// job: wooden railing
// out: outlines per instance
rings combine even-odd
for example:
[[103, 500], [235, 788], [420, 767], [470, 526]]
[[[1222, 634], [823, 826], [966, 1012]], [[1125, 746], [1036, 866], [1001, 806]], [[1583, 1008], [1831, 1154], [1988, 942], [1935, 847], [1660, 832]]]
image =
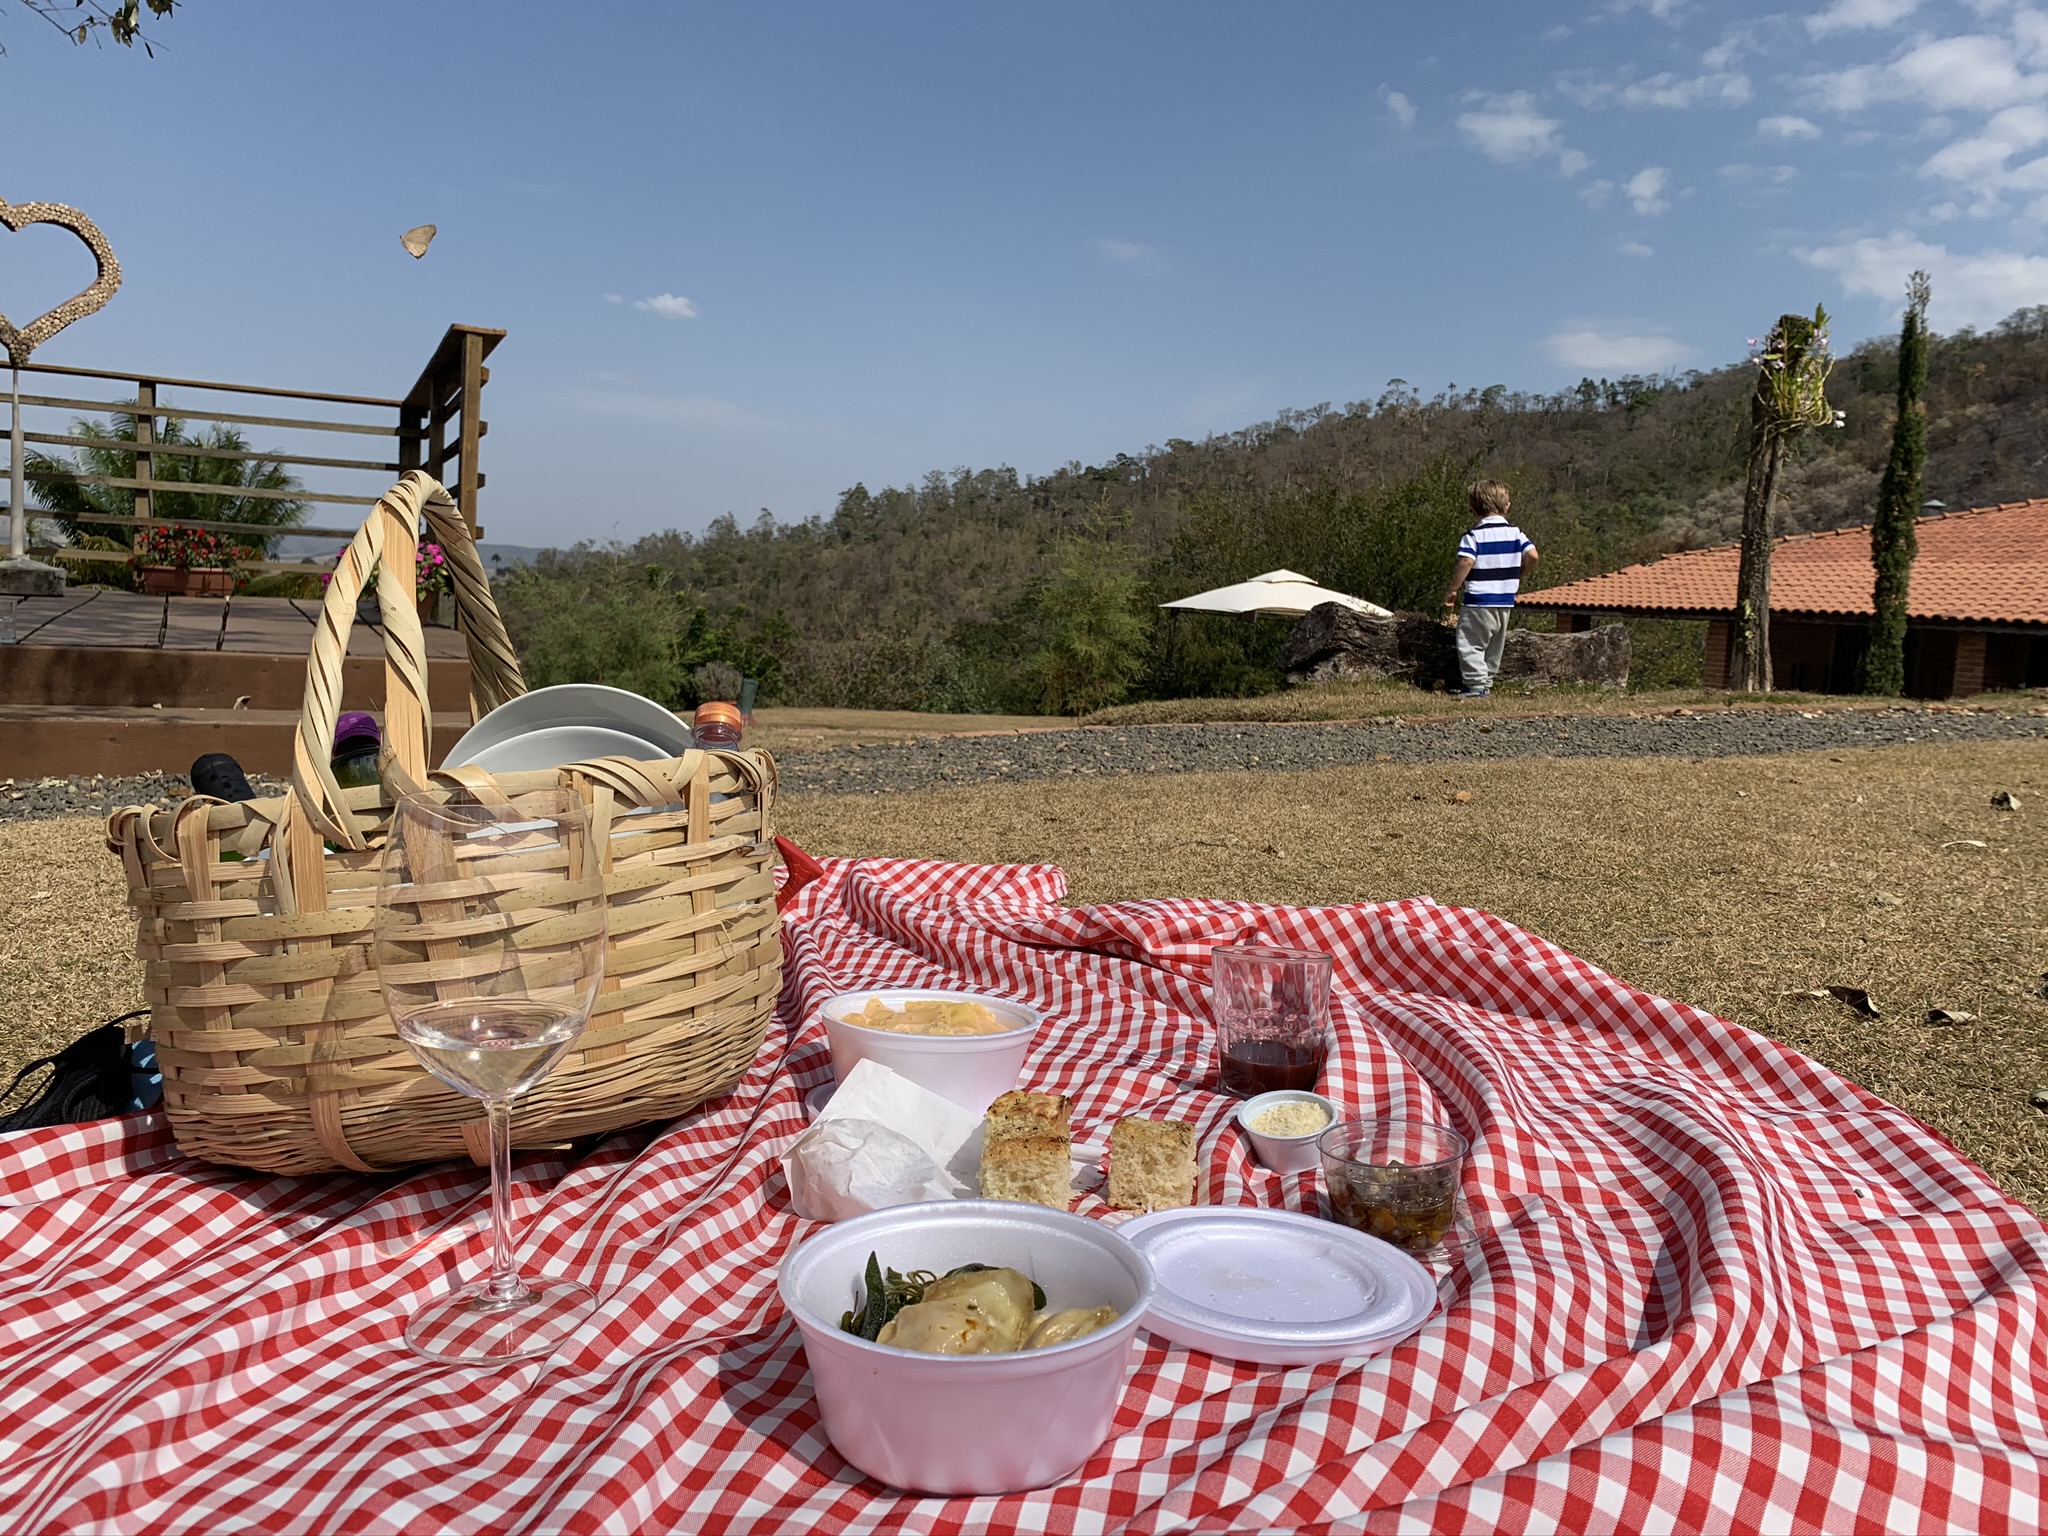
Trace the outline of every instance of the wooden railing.
[[[38, 474], [39, 480], [132, 491], [132, 515], [81, 515], [79, 521], [136, 530], [172, 526], [272, 537], [352, 538], [357, 524], [284, 528], [160, 514], [158, 495], [307, 502], [320, 506], [367, 508], [406, 469], [421, 468], [449, 487], [475, 535], [481, 535], [476, 503], [484, 483], [478, 447], [489, 427], [481, 412], [482, 389], [490, 376], [484, 362], [506, 332], [461, 325], [451, 326], [404, 398], [384, 398], [226, 383], [28, 362], [20, 373], [51, 379], [44, 392], [21, 395], [24, 420], [41, 428], [22, 433], [26, 444], [49, 450], [108, 448], [135, 455], [132, 475], [80, 473]], [[239, 459], [289, 465], [302, 488], [214, 485], [163, 477], [159, 466], [171, 460]], [[283, 437], [277, 446], [252, 439], [246, 452], [164, 440], [160, 423], [169, 420], [258, 428]], [[133, 439], [92, 438], [75, 431], [75, 418], [90, 414], [134, 416]], [[127, 561], [126, 551], [86, 549], [36, 540], [33, 553], [70, 562]], [[269, 400], [310, 403], [323, 416], [267, 414], [262, 405]], [[245, 561], [244, 569], [303, 571], [305, 560]], [[71, 380], [111, 382], [115, 398], [92, 397], [89, 385]], [[31, 497], [30, 519], [45, 522], [54, 513], [36, 508]]]

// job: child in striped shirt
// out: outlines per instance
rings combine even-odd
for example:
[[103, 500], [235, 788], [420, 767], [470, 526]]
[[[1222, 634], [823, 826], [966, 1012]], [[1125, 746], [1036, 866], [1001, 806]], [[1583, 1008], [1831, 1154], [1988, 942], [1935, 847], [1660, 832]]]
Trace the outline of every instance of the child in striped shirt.
[[1464, 686], [1458, 693], [1467, 698], [1485, 697], [1499, 672], [1508, 624], [1520, 582], [1539, 560], [1538, 550], [1520, 529], [1506, 520], [1510, 505], [1510, 489], [1500, 481], [1483, 480], [1470, 487], [1468, 501], [1474, 524], [1458, 545], [1458, 561], [1444, 607], [1458, 607], [1456, 650]]

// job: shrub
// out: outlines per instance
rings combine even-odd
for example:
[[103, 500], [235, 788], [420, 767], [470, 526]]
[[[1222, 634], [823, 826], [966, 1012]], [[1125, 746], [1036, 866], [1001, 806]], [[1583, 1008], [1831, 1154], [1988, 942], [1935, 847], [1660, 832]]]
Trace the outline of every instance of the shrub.
[[738, 669], [722, 661], [713, 661], [696, 667], [691, 674], [691, 683], [699, 703], [711, 701], [737, 701], [744, 679]]
[[170, 567], [178, 569], [217, 568], [234, 569], [251, 555], [249, 550], [210, 530], [160, 524], [144, 530], [135, 542], [135, 551], [130, 563], [133, 568]]
[[565, 555], [546, 554], [537, 567], [508, 570], [493, 588], [531, 686], [595, 681], [637, 692], [674, 710], [692, 707], [710, 697], [737, 697], [736, 685], [729, 694], [707, 695], [699, 691], [698, 673], [712, 663], [723, 664], [731, 675], [756, 678], [764, 703], [776, 697], [782, 676], [781, 654], [793, 638], [778, 620], [752, 621], [743, 610], [716, 616], [690, 592], [676, 588], [662, 568], [629, 562], [616, 552], [580, 548]]

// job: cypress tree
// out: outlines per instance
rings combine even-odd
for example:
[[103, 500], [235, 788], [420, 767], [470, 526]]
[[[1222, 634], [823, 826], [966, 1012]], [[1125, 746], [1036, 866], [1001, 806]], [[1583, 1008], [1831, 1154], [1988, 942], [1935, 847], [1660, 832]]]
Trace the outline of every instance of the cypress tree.
[[1874, 614], [1862, 668], [1862, 692], [1875, 695], [1900, 695], [1905, 687], [1903, 655], [1911, 568], [1917, 552], [1916, 526], [1926, 454], [1926, 415], [1923, 400], [1928, 364], [1928, 334], [1925, 316], [1930, 293], [1928, 273], [1916, 270], [1908, 280], [1908, 301], [1900, 337], [1896, 420], [1889, 459], [1881, 482], [1876, 514], [1871, 530], [1871, 552], [1874, 569]]

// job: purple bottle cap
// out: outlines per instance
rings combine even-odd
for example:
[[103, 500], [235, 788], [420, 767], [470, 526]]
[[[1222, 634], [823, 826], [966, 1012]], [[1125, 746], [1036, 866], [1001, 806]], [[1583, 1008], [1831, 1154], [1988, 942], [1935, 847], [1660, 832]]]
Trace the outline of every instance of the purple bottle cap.
[[381, 746], [381, 732], [374, 715], [363, 712], [349, 712], [338, 716], [333, 749], [338, 753], [348, 747]]

